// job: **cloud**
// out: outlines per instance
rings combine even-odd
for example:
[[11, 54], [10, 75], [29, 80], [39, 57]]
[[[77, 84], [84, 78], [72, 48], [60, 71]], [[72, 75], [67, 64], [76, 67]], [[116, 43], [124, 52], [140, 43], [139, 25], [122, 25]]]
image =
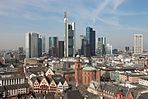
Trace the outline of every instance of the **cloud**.
[[82, 26], [78, 28], [86, 28], [83, 26], [90, 25], [95, 26], [95, 25], [99, 26], [101, 22], [102, 23], [104, 24], [119, 27], [123, 25], [120, 22], [121, 16], [147, 15], [148, 13], [148, 12], [132, 13], [134, 12], [129, 13], [125, 12], [121, 12], [117, 9], [127, 0], [91, 0], [92, 4], [94, 4], [95, 5], [84, 4], [89, 0], [84, 1], [78, 0], [64, 0], [60, 1], [56, 0], [18, 0], [8, 1], [4, 0], [6, 1], [1, 1], [0, 6], [0, 16], [6, 16], [19, 17], [20, 19], [31, 20], [39, 21], [46, 20], [55, 20], [58, 22], [62, 23], [63, 21], [63, 13], [66, 9], [68, 11], [69, 19], [77, 22], [77, 25]]
[[126, 0], [113, 0], [111, 1], [113, 5], [113, 9], [116, 10], [121, 4], [122, 6], [122, 3]]
[[[94, 6], [86, 5], [85, 6], [84, 1], [78, 0], [71, 1], [65, 0], [61, 1], [55, 0], [23, 0], [19, 1], [17, 0], [13, 0], [13, 2], [11, 1], [1, 1], [0, 6], [0, 16], [5, 16], [20, 17], [29, 20], [41, 20], [52, 19], [59, 20], [59, 22], [62, 22], [63, 20], [63, 14], [64, 10], [67, 10], [68, 12], [69, 18], [74, 18], [74, 22], [75, 20], [79, 23], [77, 24], [84, 24], [81, 26], [85, 26], [87, 24], [92, 25], [92, 26], [97, 24], [98, 22], [98, 21], [108, 25], [120, 26], [120, 16], [145, 15], [147, 15], [148, 13], [147, 12], [133, 13], [129, 13], [119, 12], [118, 9], [126, 0], [93, 0], [91, 1], [93, 5]], [[8, 4], [7, 6], [5, 5]]]
[[[48, 17], [54, 18], [52, 17], [56, 16], [54, 17], [59, 16], [63, 18], [63, 14], [64, 10], [68, 10], [68, 14], [69, 13], [71, 17], [75, 17], [76, 19], [80, 19], [84, 24], [89, 23], [89, 24], [91, 23], [92, 25], [96, 23], [96, 21], [98, 18], [98, 16], [102, 15], [102, 11], [104, 14], [105, 9], [108, 9], [109, 5], [111, 5], [111, 1], [112, 3], [112, 10], [116, 9], [117, 7], [121, 5], [121, 3], [125, 0], [99, 0], [99, 3], [98, 0], [94, 0], [90, 1], [93, 3], [94, 1], [94, 9], [92, 6], [88, 5], [84, 5], [84, 1], [78, 0], [71, 1], [65, 0], [61, 1], [53, 0], [23, 0], [17, 1], [19, 0], [14, 0], [12, 1], [1, 1], [0, 6], [0, 15], [2, 16], [6, 16], [19, 17], [29, 20], [35, 20], [48, 19]], [[60, 20], [59, 17], [57, 17], [58, 19], [56, 20]], [[109, 13], [111, 12], [107, 12], [105, 13]], [[95, 3], [97, 3], [98, 1], [98, 4]], [[91, 7], [91, 11], [90, 9]], [[114, 21], [113, 23], [115, 23]]]
[[[92, 21], [93, 20], [92, 24], [95, 25], [96, 21], [98, 20], [104, 23], [112, 25], [114, 25], [112, 24], [116, 25], [120, 22], [117, 22], [119, 18], [114, 14], [115, 13], [116, 13], [117, 8], [121, 5], [122, 5], [122, 3], [126, 0], [102, 0], [102, 2], [96, 6], [96, 8], [92, 13], [91, 15], [93, 16], [92, 19], [93, 17]], [[103, 14], [108, 14], [108, 18], [104, 19], [99, 17], [102, 16], [107, 16]], [[109, 20], [112, 18], [114, 20]], [[114, 12], [114, 13], [112, 13], [110, 12]]]
[[117, 15], [120, 16], [139, 16], [148, 15], [148, 12], [118, 12]]
[[109, 2], [109, 0], [104, 0], [104, 2], [102, 2], [102, 3], [97, 5], [96, 9], [92, 12], [92, 15], [91, 13], [93, 20], [92, 18], [93, 22], [93, 26], [96, 22], [96, 20], [99, 15], [101, 12], [102, 11], [105, 9]]
[[98, 20], [104, 23], [105, 24], [109, 25], [118, 26], [119, 28], [120, 25], [118, 20], [120, 20], [116, 17], [111, 17], [103, 19], [104, 18], [98, 17], [97, 16], [97, 20]]

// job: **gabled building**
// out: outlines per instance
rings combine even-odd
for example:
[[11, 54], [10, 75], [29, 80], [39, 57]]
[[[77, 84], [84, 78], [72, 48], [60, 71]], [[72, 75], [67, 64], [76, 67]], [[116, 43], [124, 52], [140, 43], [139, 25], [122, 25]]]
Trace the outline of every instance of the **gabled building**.
[[53, 75], [52, 78], [56, 84], [57, 86], [57, 91], [60, 92], [61, 92], [69, 87], [69, 86], [66, 80], [60, 75]]
[[40, 85], [41, 93], [48, 93], [50, 90], [50, 85], [51, 79], [50, 78], [42, 77], [41, 82], [40, 80]]
[[106, 99], [144, 99], [148, 98], [146, 97], [148, 93], [148, 89], [142, 86], [138, 85], [134, 85], [126, 83], [126, 84], [119, 83], [113, 84], [114, 83], [109, 83], [105, 82], [99, 83], [95, 81], [92, 81], [87, 89], [89, 92], [94, 94], [103, 99], [105, 98]]
[[33, 92], [38, 93], [47, 93], [51, 92], [60, 93], [64, 90], [68, 88], [69, 88], [69, 86], [66, 80], [60, 75], [51, 75], [50, 77], [42, 76], [35, 77], [31, 78], [32, 84], [32, 88]]
[[33, 77], [31, 80], [33, 84], [32, 88], [33, 90], [33, 92], [38, 93], [48, 93], [50, 89], [50, 82], [52, 81], [47, 78], [43, 76], [38, 76], [40, 77]]
[[45, 74], [48, 78], [49, 77], [53, 75], [54, 75], [54, 73], [51, 69], [50, 67]]

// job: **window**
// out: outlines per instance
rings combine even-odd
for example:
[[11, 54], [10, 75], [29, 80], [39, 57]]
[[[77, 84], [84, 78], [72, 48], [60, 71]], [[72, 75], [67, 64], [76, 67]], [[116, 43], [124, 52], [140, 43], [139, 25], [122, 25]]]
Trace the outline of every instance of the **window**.
[[88, 74], [88, 83], [90, 80], [90, 76]]
[[84, 77], [84, 82], [86, 82], [86, 74]]
[[92, 80], [95, 80], [96, 79], [95, 74], [95, 72], [92, 77]]

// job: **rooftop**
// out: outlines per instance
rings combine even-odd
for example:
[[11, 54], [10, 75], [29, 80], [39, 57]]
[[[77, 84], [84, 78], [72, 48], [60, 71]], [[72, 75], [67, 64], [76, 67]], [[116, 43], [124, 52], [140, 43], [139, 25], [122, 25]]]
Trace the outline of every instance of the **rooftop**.
[[96, 70], [96, 68], [91, 66], [88, 66], [88, 65], [84, 67], [83, 70], [92, 71], [92, 70]]

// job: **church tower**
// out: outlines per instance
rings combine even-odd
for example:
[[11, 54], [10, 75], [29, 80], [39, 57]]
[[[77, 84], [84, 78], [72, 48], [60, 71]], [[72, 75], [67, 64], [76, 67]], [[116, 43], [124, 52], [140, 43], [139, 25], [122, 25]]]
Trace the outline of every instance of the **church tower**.
[[77, 55], [75, 64], [74, 65], [75, 76], [76, 86], [81, 83], [82, 83], [82, 69], [81, 71], [82, 63], [81, 64], [80, 59], [79, 55]]

